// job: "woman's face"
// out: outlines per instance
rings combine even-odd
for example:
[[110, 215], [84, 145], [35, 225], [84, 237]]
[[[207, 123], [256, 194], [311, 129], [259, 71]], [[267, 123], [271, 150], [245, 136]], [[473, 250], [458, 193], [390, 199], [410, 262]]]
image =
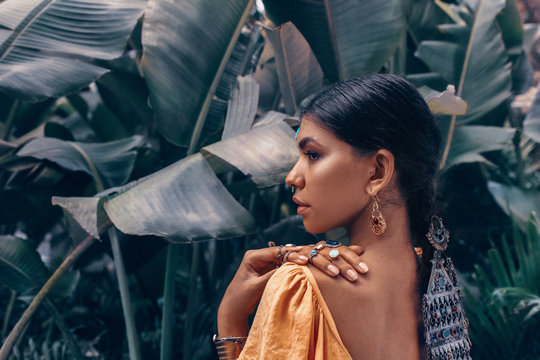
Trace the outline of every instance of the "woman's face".
[[297, 213], [303, 216], [305, 229], [312, 233], [320, 233], [339, 227], [350, 228], [357, 221], [364, 217], [365, 211], [370, 202], [366, 189], [370, 176], [369, 172], [375, 169], [370, 164], [370, 156], [359, 156], [350, 145], [340, 140], [331, 132], [322, 128], [307, 115], [303, 118], [297, 138], [297, 143], [300, 153], [300, 158], [286, 178], [287, 185], [297, 188], [292, 200], [299, 205]]

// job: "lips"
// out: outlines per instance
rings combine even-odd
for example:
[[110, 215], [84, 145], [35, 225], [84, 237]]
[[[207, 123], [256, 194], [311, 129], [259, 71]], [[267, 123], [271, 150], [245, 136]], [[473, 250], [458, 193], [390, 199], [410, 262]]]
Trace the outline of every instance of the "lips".
[[309, 205], [302, 202], [295, 197], [292, 198], [293, 202], [295, 202], [298, 206], [297, 210], [297, 214], [302, 215], [308, 210], [310, 206]]

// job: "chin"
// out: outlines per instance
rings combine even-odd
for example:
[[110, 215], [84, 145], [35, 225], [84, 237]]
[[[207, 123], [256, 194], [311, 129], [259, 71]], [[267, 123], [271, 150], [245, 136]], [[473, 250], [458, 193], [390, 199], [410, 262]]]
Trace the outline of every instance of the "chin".
[[318, 234], [326, 232], [333, 229], [335, 227], [330, 227], [326, 226], [323, 224], [316, 224], [312, 221], [306, 220], [306, 218], [303, 219], [304, 228], [305, 228], [307, 232], [314, 234]]

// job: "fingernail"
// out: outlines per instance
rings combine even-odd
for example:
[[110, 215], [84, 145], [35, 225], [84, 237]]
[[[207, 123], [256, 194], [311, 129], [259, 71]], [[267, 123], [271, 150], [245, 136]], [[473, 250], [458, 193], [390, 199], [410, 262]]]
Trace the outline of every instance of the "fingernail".
[[339, 270], [336, 266], [332, 265], [328, 265], [327, 270], [328, 268], [328, 270], [332, 275], [336, 275], [339, 274]]
[[298, 258], [299, 260], [304, 261], [308, 261], [308, 258], [306, 256], [300, 255]]
[[355, 281], [358, 277], [358, 276], [355, 270], [349, 269], [346, 273], [347, 278], [352, 281]]
[[360, 269], [364, 272], [368, 272], [369, 270], [368, 266], [365, 263], [361, 262], [362, 263], [358, 263], [360, 264], [358, 265]]

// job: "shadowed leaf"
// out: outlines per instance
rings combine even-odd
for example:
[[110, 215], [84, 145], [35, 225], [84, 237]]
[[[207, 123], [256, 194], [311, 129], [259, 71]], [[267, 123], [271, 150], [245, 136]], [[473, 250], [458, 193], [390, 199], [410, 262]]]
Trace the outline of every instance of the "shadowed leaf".
[[127, 40], [146, 4], [146, 0], [97, 0], [90, 2], [82, 0], [7, 0], [0, 3], [0, 47], [0, 89], [9, 95], [21, 99], [35, 102], [50, 97], [55, 97], [75, 91], [89, 84], [108, 70], [93, 63], [94, 59], [111, 60], [121, 55]]
[[24, 292], [41, 286], [47, 279], [49, 275], [48, 271], [36, 250], [30, 245], [29, 241], [8, 235], [4, 235], [0, 237], [0, 283], [9, 287], [18, 292]]
[[[17, 152], [17, 156], [27, 156], [39, 159], [45, 159], [55, 163], [64, 168], [73, 171], [83, 171], [95, 177], [96, 181], [100, 181], [97, 177], [103, 181], [105, 187], [120, 185], [124, 184], [129, 178], [136, 158], [136, 149], [143, 146], [145, 143], [143, 136], [136, 135], [129, 138], [105, 143], [86, 143], [63, 141], [58, 139], [42, 137], [33, 139], [26, 144]], [[95, 174], [94, 165], [98, 172], [98, 175]]]

